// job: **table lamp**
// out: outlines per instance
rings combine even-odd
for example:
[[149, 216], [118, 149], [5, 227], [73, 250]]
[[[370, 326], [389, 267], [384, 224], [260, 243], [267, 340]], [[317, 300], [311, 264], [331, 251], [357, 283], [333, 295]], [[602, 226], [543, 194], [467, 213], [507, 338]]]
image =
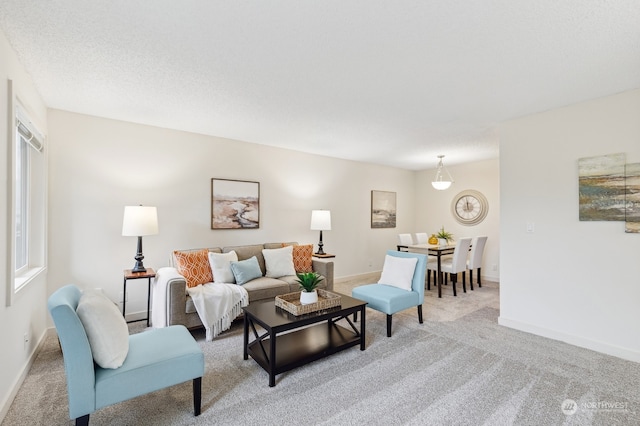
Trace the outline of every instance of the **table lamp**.
[[136, 273], [141, 272], [146, 272], [143, 262], [144, 257], [142, 251], [142, 236], [153, 235], [158, 234], [158, 228], [157, 211], [156, 207], [146, 206], [125, 206], [122, 233], [123, 236], [138, 236], [137, 247], [137, 252], [135, 258], [136, 262], [132, 272]]
[[320, 255], [324, 255], [325, 253], [323, 250], [323, 230], [331, 230], [331, 215], [329, 210], [313, 210], [311, 218], [311, 230], [320, 230], [320, 236], [318, 246], [318, 251], [314, 254]]

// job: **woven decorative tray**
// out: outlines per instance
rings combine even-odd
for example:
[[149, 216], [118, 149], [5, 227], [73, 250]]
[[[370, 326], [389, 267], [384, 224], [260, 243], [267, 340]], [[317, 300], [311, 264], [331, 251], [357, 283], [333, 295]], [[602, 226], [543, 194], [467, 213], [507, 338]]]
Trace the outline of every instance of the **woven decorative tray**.
[[275, 306], [283, 309], [295, 315], [300, 315], [340, 306], [341, 304], [341, 295], [321, 289], [317, 289], [318, 297], [318, 302], [304, 305], [300, 304], [300, 292], [289, 293], [275, 297]]

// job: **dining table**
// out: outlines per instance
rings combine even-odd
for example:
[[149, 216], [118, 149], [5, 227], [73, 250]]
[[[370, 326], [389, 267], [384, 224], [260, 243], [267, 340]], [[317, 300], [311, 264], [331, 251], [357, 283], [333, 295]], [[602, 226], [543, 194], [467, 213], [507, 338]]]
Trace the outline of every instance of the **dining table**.
[[441, 270], [441, 260], [442, 256], [453, 254], [455, 250], [455, 244], [440, 245], [422, 244], [416, 244], [414, 245], [409, 245], [406, 247], [409, 252], [424, 254], [437, 257], [437, 279], [438, 297], [442, 298], [442, 290], [443, 276]]

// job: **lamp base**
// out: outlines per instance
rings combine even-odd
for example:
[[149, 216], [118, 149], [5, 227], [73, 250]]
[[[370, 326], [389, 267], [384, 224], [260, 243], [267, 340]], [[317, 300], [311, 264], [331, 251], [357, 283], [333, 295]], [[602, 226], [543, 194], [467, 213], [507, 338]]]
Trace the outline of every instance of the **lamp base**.
[[323, 250], [323, 237], [322, 230], [320, 230], [320, 236], [318, 246], [318, 251], [314, 254], [320, 255], [324, 255], [325, 253]]
[[142, 252], [142, 237], [138, 235], [137, 248], [137, 252], [135, 257], [133, 258], [137, 261], [136, 262], [133, 269], [132, 268], [132, 273], [137, 273], [146, 272], [146, 268], [144, 267], [143, 262], [144, 256]]
[[142, 263], [143, 262], [136, 262], [136, 263], [134, 267], [131, 271], [133, 273], [145, 273], [147, 270]]

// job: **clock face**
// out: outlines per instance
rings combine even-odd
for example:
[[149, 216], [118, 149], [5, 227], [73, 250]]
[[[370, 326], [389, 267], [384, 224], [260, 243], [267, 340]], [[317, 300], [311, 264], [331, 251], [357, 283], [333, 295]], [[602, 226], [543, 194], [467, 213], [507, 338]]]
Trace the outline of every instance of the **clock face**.
[[479, 223], [486, 217], [488, 209], [488, 203], [484, 195], [477, 191], [471, 190], [465, 190], [455, 196], [452, 202], [452, 213], [455, 219], [460, 223], [464, 225], [474, 225]]

